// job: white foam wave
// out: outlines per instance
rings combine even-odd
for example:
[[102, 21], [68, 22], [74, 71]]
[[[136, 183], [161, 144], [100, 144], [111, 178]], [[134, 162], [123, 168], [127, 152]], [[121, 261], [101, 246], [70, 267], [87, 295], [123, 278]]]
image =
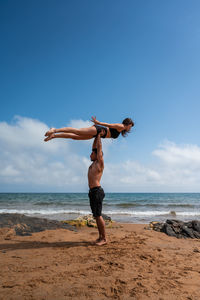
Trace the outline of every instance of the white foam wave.
[[170, 213], [170, 211], [107, 211], [106, 214], [113, 215], [132, 215], [137, 217], [138, 216], [147, 216], [164, 215], [169, 215]]
[[74, 210], [29, 210], [11, 209], [0, 209], [0, 213], [12, 213], [25, 214], [32, 215], [36, 214], [45, 215], [65, 214], [91, 214], [91, 212], [90, 211]]
[[200, 212], [177, 212], [176, 215], [179, 216], [200, 216]]
[[139, 217], [146, 216], [157, 216], [168, 215], [185, 216], [200, 216], [200, 211], [192, 212], [187, 212], [165, 211], [131, 211], [133, 212], [127, 211], [120, 212], [118, 211], [107, 211], [106, 214], [111, 215], [127, 215]]
[[[123, 211], [117, 211], [119, 210], [111, 211], [107, 211], [105, 210], [102, 212], [108, 215], [119, 215], [123, 216], [123, 215], [139, 217], [158, 216], [169, 215], [184, 216], [192, 217], [193, 216], [200, 216], [200, 211], [188, 212], [176, 212], [175, 210], [175, 213], [170, 211], [129, 211], [131, 210]], [[33, 215], [49, 215], [70, 214], [77, 214], [84, 215], [91, 214], [91, 211], [87, 210], [38, 210], [18, 209], [0, 209], [0, 213], [15, 213]]]

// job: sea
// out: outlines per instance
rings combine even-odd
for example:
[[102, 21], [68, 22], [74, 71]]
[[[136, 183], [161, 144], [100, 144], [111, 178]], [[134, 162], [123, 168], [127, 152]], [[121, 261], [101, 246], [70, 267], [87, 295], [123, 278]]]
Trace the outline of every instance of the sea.
[[[106, 193], [103, 203], [103, 213], [111, 217], [114, 221], [126, 223], [138, 223], [145, 224], [154, 221], [158, 221], [162, 222], [168, 219], [176, 219], [185, 221], [194, 220], [200, 220], [200, 193]], [[0, 193], [0, 213], [17, 213], [24, 214], [28, 216], [40, 217], [57, 220], [67, 220], [74, 219], [80, 216], [86, 215], [91, 213], [87, 193]]]

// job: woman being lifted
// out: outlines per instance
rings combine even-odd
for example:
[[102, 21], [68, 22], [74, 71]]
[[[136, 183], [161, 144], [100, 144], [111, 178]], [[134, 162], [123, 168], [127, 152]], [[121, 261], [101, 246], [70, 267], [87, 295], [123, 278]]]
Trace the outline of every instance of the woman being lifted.
[[112, 124], [97, 121], [96, 117], [92, 117], [91, 121], [95, 124], [94, 125], [90, 127], [86, 128], [82, 128], [78, 129], [70, 127], [66, 127], [57, 129], [56, 128], [52, 128], [48, 131], [45, 134], [46, 138], [44, 140], [45, 142], [55, 138], [64, 138], [76, 140], [87, 140], [91, 139], [95, 137], [100, 133], [101, 138], [112, 138], [117, 139], [120, 134], [124, 137], [129, 133], [131, 129], [134, 125], [134, 122], [129, 118], [123, 119], [122, 123], [118, 123]]

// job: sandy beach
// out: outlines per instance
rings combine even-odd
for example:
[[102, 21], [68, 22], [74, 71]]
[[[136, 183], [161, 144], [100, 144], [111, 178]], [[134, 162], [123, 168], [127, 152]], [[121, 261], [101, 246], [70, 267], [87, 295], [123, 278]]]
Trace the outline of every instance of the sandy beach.
[[97, 229], [85, 227], [75, 232], [64, 229], [48, 230], [28, 236], [17, 236], [13, 234], [12, 230], [4, 228], [0, 229], [0, 299], [21, 299], [53, 299], [140, 299], [185, 299], [200, 300], [200, 240], [192, 239], [177, 239], [158, 232], [144, 229], [148, 225], [119, 224], [118, 228], [107, 228], [108, 244], [100, 247], [91, 244], [97, 237]]

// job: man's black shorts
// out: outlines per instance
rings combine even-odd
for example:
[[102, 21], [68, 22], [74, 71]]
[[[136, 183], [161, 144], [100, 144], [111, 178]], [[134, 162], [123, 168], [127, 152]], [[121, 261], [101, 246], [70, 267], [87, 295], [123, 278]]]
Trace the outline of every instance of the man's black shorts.
[[91, 189], [90, 190], [88, 195], [90, 200], [90, 206], [94, 217], [101, 216], [102, 208], [102, 203], [105, 196], [104, 189], [99, 186], [100, 187], [95, 187]]

